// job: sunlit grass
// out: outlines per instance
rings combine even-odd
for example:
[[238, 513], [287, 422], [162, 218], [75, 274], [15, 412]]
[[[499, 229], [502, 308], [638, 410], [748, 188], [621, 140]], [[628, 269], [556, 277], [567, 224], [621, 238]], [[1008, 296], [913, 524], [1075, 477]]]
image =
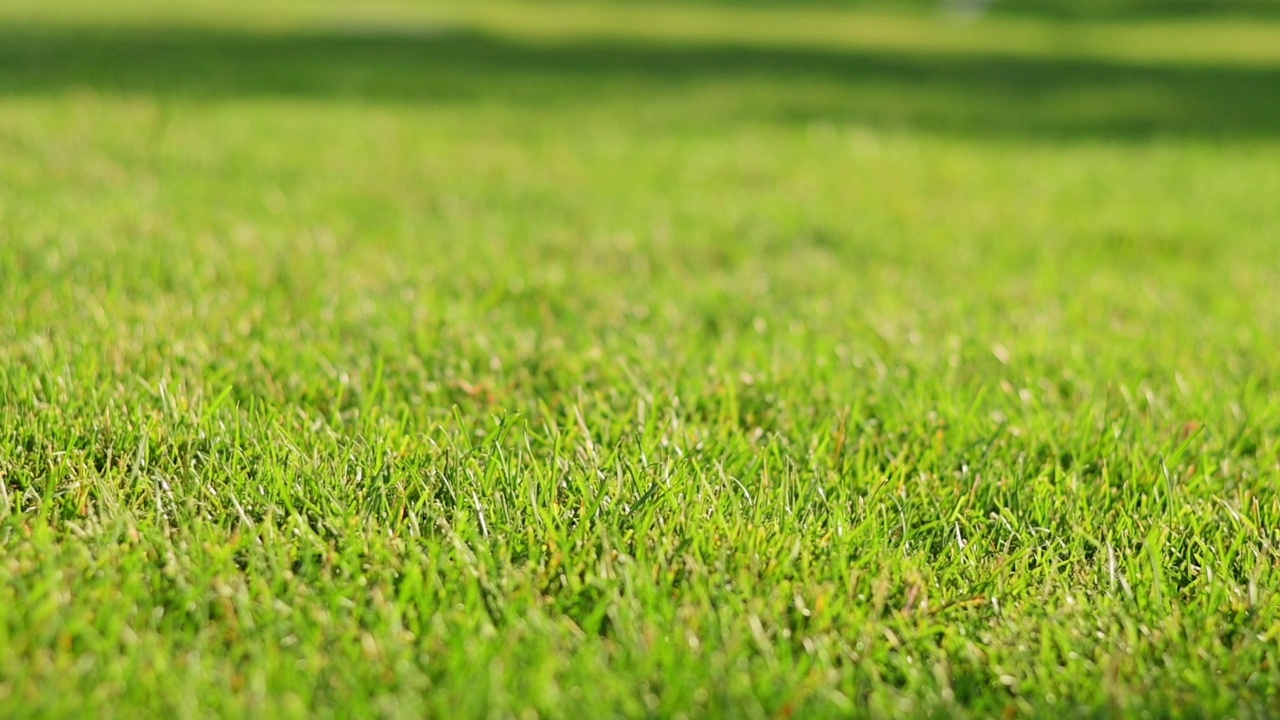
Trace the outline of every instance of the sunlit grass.
[[[1200, 61], [1174, 39], [1131, 61], [1153, 25], [1105, 26], [1118, 41], [1083, 54], [1051, 37], [1095, 30], [1022, 17], [957, 30], [932, 17], [667, 7], [646, 27], [634, 8], [448, 8], [452, 32], [384, 34], [331, 22], [338, 10], [275, 3], [270, 33], [246, 13], [182, 6], [86, 29], [89, 9], [2, 11], [0, 69], [0, 716], [729, 716], [1273, 716], [1277, 710], [1280, 377], [1279, 88], [1271, 55], [1205, 31]], [[836, 35], [869, 16], [902, 30], [903, 45]], [[1000, 40], [998, 23], [1023, 23], [1045, 34]]]

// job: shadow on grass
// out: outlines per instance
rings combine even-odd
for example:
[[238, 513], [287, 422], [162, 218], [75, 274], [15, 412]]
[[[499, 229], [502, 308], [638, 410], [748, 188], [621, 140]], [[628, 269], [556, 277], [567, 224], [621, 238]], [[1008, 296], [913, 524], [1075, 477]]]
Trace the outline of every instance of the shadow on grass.
[[81, 90], [195, 100], [279, 98], [448, 105], [507, 105], [521, 112], [635, 112], [658, 124], [720, 124], [747, 121], [782, 122], [860, 122], [965, 134], [1136, 139], [1165, 134], [1221, 138], [1280, 136], [1280, 67], [1149, 66], [1063, 58], [1029, 59], [730, 45], [701, 45], [604, 40], [533, 43], [477, 33], [402, 35], [346, 33], [271, 35], [233, 32], [60, 30], [0, 27], [0, 96], [36, 95]]
[[[1057, 20], [1108, 21], [1215, 18], [1258, 19], [1280, 19], [1280, 4], [1272, 0], [988, 0], [983, 9], [992, 15], [1007, 15]], [[922, 12], [930, 12], [948, 7], [981, 5], [981, 0], [682, 0], [686, 3], [738, 7], [794, 8], [799, 7], [851, 7], [882, 8], [897, 11], [907, 8]], [[613, 0], [622, 3], [644, 0]]]

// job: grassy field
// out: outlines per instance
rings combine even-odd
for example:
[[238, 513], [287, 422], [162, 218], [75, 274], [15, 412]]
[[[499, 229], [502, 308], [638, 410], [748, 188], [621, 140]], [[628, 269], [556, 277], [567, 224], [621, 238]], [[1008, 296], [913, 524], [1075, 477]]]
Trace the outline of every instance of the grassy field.
[[0, 8], [0, 717], [833, 717], [1273, 717], [1280, 709], [1280, 20], [1258, 14], [1076, 17], [1007, 13], [962, 26], [934, 13], [814, 6], [328, 3], [298, 1], [62, 4], [16, 0]]

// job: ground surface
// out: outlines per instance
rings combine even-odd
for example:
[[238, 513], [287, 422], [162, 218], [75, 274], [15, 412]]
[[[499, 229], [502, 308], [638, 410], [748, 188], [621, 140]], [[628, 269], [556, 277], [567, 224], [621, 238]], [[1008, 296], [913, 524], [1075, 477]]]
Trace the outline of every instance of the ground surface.
[[16, 0], [0, 12], [0, 717], [531, 717], [1109, 716], [1266, 717], [1280, 706], [1280, 25], [1244, 8], [1233, 17], [1068, 19], [1010, 14], [963, 26], [929, 12], [746, 9], [715, 5], [336, 5], [279, 3], [64, 5]]

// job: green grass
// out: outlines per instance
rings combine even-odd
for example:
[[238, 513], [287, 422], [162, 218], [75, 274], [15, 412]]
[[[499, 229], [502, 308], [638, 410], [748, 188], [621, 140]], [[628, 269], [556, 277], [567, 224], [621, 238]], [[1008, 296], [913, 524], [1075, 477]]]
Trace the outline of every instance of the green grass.
[[647, 25], [631, 6], [225, 4], [49, 5], [19, 0], [0, 12], [0, 717], [1111, 717], [1269, 717], [1280, 713], [1280, 56], [1280, 26], [1264, 19], [1086, 21], [1007, 16], [960, 28], [932, 16], [849, 10], [661, 6]]

